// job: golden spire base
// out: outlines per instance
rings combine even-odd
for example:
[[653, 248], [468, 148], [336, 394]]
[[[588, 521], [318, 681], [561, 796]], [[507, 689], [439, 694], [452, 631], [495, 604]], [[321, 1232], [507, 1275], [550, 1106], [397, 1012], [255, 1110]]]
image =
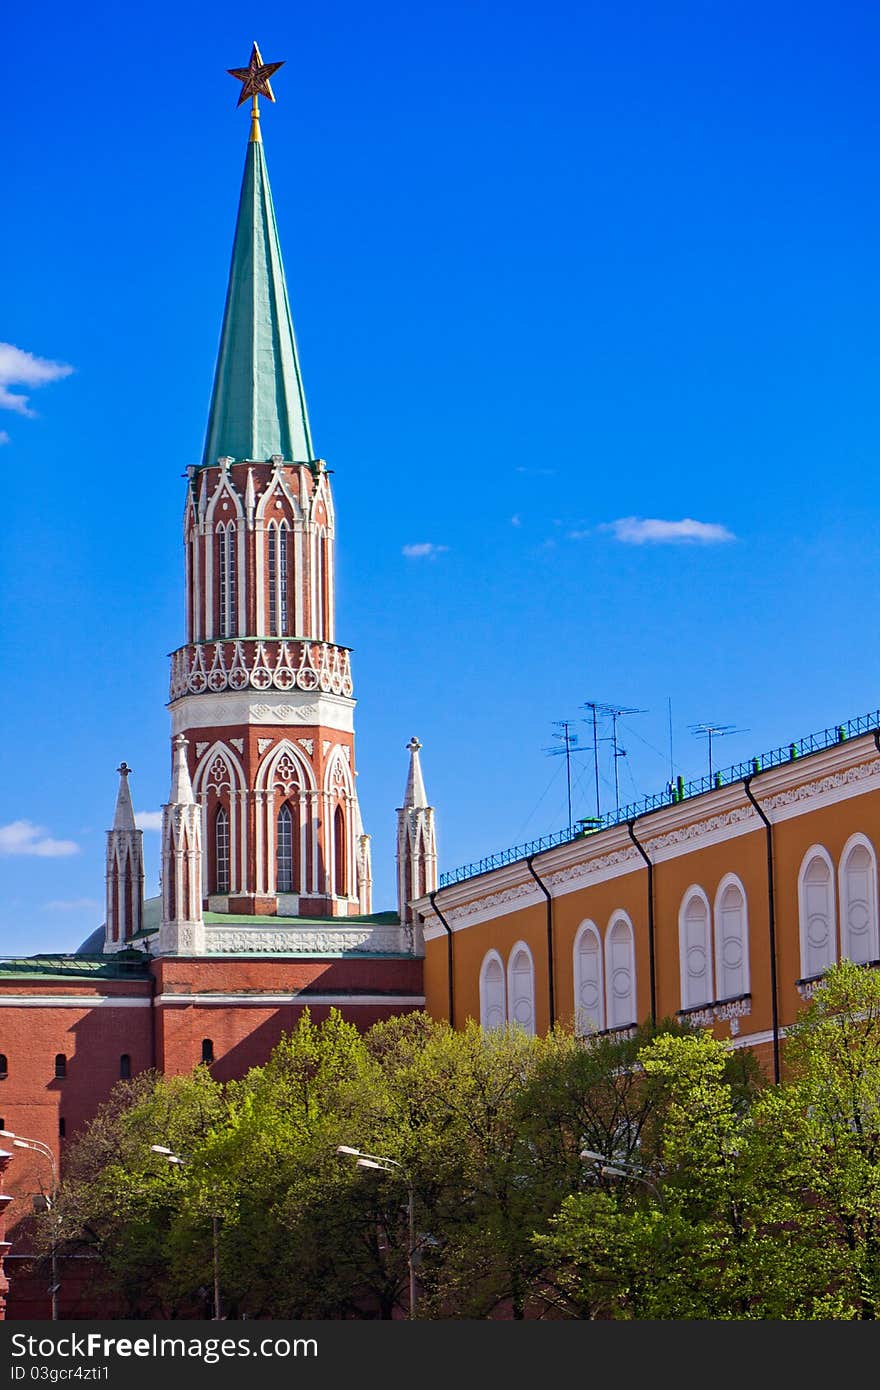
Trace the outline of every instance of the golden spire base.
[[252, 96], [251, 129], [249, 143], [261, 143], [260, 116], [258, 104], [258, 97], [256, 93]]

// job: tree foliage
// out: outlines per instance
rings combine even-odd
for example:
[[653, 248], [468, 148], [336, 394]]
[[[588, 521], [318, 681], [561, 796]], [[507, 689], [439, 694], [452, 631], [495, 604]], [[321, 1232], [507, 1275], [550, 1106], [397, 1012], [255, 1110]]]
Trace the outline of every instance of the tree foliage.
[[[121, 1084], [71, 1150], [56, 1210], [43, 1221], [43, 1248], [61, 1231], [63, 1253], [93, 1253], [105, 1307], [130, 1318], [211, 1316], [215, 1258], [225, 1317], [300, 1319], [406, 1316], [409, 1254], [417, 1267], [419, 1316], [438, 1318], [764, 1319], [875, 1318], [880, 1300], [880, 973], [844, 963], [832, 970], [787, 1042], [785, 1084], [769, 1087], [751, 1055], [670, 1020], [626, 1038], [578, 1039], [560, 1028], [539, 1039], [516, 1029], [485, 1032], [472, 1022], [459, 1032], [420, 1013], [385, 1021], [362, 1034], [335, 1012], [318, 1025], [305, 1014], [264, 1065], [221, 1087], [205, 1065], [182, 1077], [142, 1076]], [[389, 1160], [384, 1169], [363, 1169], [339, 1145]], [[174, 1166], [150, 1148], [158, 1142], [186, 1161]], [[416, 1237], [410, 1252], [409, 1203]]]

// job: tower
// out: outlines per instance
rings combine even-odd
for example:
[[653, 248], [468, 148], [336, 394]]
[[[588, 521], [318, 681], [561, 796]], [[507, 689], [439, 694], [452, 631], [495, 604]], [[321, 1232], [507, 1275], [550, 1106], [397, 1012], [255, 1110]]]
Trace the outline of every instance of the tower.
[[205, 931], [202, 910], [202, 868], [201, 813], [194, 796], [186, 758], [187, 741], [181, 734], [174, 738], [173, 768], [169, 801], [162, 808], [161, 911], [158, 954], [203, 954], [205, 947]]
[[410, 764], [403, 806], [397, 810], [397, 844], [398, 910], [401, 923], [409, 927], [416, 916], [410, 903], [437, 889], [437, 868], [434, 811], [428, 804], [420, 765], [419, 752], [422, 745], [414, 735], [407, 746], [410, 756]]
[[136, 826], [128, 781], [131, 770], [123, 760], [117, 771], [120, 777], [113, 827], [107, 833], [106, 866], [106, 905], [104, 953], [113, 953], [125, 948], [142, 929], [144, 888], [143, 833]]
[[190, 468], [184, 516], [186, 643], [172, 654], [170, 700], [173, 739], [184, 735], [194, 795], [202, 810], [204, 895], [209, 910], [243, 916], [344, 917], [360, 913], [369, 899], [368, 858], [355, 792], [353, 693], [349, 650], [335, 643], [334, 512], [328, 470], [314, 450], [262, 141], [257, 95], [274, 99], [266, 76], [278, 65], [264, 65], [255, 44], [250, 68], [235, 71], [253, 108], [203, 460]]

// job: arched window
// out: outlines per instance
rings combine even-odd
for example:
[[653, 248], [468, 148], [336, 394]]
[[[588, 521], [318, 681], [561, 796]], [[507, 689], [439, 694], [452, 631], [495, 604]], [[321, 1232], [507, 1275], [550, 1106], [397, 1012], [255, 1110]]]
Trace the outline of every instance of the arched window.
[[579, 929], [574, 943], [575, 1021], [575, 1031], [579, 1034], [586, 1034], [602, 1031], [605, 1026], [604, 996], [601, 940], [596, 926], [591, 922], [584, 922]]
[[0, 1079], [5, 1079], [8, 1075], [8, 1062], [5, 1054], [0, 1054]]
[[506, 998], [504, 972], [501, 960], [496, 951], [490, 951], [484, 959], [480, 974], [480, 1022], [483, 1029], [493, 1029], [503, 1027], [506, 1022]]
[[703, 890], [693, 886], [684, 897], [679, 914], [681, 1007], [685, 1010], [713, 1002], [711, 935], [710, 909], [708, 900]]
[[278, 812], [276, 826], [276, 891], [289, 893], [294, 891], [293, 868], [293, 818], [289, 805], [285, 802]]
[[131, 1075], [131, 1059], [129, 1054], [121, 1054], [120, 1059], [119, 1074], [121, 1079], [130, 1079]]
[[715, 939], [716, 993], [718, 1000], [737, 998], [749, 992], [748, 930], [746, 897], [741, 882], [732, 875], [722, 880], [716, 895], [714, 917]]
[[316, 535], [314, 552], [315, 556], [314, 596], [315, 609], [313, 628], [316, 637], [323, 638], [325, 634], [325, 544], [323, 531], [318, 531]]
[[67, 1059], [65, 1054], [56, 1054], [55, 1059], [55, 1079], [65, 1079], [67, 1075]]
[[841, 920], [841, 954], [856, 963], [862, 964], [880, 959], [880, 942], [878, 934], [876, 857], [871, 843], [865, 836], [856, 835], [849, 840], [842, 853], [839, 876]]
[[285, 522], [271, 527], [269, 534], [269, 632], [274, 635], [286, 635], [288, 630], [288, 530]]
[[837, 960], [837, 950], [834, 893], [834, 871], [831, 859], [823, 846], [813, 846], [804, 857], [799, 875], [799, 893], [801, 960], [802, 979], [811, 979], [820, 975]]
[[214, 1062], [214, 1046], [212, 1040], [207, 1038], [202, 1040], [201, 1057], [202, 1062], [206, 1064], [210, 1064]]
[[335, 892], [337, 896], [345, 896], [347, 892], [346, 857], [346, 832], [344, 811], [341, 806], [337, 806], [334, 815], [333, 827], [334, 835], [334, 860]]
[[233, 522], [226, 526], [221, 523], [217, 527], [218, 541], [218, 569], [220, 620], [220, 637], [225, 638], [234, 635], [236, 628], [235, 612], [237, 587], [236, 578], [236, 532]]
[[530, 1034], [535, 1034], [534, 971], [531, 953], [525, 943], [520, 942], [514, 947], [510, 956], [508, 968], [508, 1001], [509, 1021]]
[[636, 984], [633, 926], [624, 913], [615, 914], [606, 935], [605, 952], [606, 1003], [606, 1027], [611, 1028], [627, 1027], [637, 1022]]
[[229, 818], [227, 810], [222, 805], [217, 808], [215, 823], [215, 891], [219, 894], [225, 894], [229, 892], [230, 879], [230, 851]]

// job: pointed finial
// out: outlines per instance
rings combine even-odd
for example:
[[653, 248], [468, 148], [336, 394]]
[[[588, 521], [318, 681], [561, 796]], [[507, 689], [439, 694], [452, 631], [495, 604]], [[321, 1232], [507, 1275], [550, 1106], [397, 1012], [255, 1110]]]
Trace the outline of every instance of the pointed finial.
[[420, 766], [419, 751], [423, 745], [417, 737], [413, 736], [406, 746], [410, 754], [410, 767], [404, 799], [404, 808], [409, 809], [427, 807], [428, 803]]
[[120, 777], [120, 782], [118, 792], [113, 825], [113, 830], [135, 830], [136, 826], [128, 781], [128, 777], [132, 770], [124, 760], [116, 770]]
[[169, 803], [175, 805], [192, 805], [195, 801], [186, 758], [186, 749], [189, 741], [180, 733], [172, 740], [174, 750], [171, 788]]
[[282, 66], [283, 62], [264, 64], [257, 44], [254, 42], [248, 68], [226, 70], [243, 84], [237, 104], [240, 106], [248, 97], [252, 97], [252, 119], [250, 141], [260, 143], [258, 96], [263, 95], [274, 103], [275, 99], [268, 79]]

